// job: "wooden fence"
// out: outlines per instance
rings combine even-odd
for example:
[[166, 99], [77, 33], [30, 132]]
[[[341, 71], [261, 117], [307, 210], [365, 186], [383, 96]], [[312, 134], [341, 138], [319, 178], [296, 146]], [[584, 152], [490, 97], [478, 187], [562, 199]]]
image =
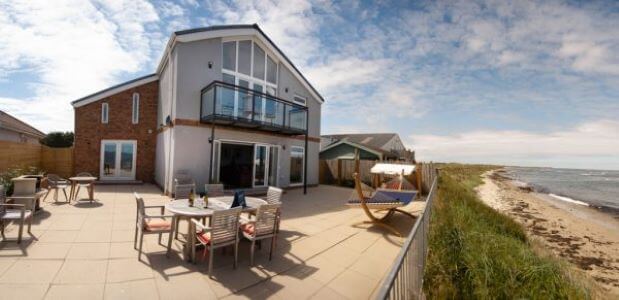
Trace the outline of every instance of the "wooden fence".
[[0, 141], [0, 173], [12, 168], [36, 167], [48, 173], [55, 173], [65, 177], [72, 175], [73, 171], [73, 148], [52, 148], [38, 144], [20, 143], [4, 141]]
[[44, 145], [41, 150], [41, 167], [45, 172], [50, 173], [54, 173], [66, 178], [73, 175], [73, 147], [65, 148], [51, 148]]
[[41, 151], [42, 145], [37, 144], [21, 143], [5, 141], [0, 141], [0, 172], [3, 172], [10, 168], [36, 167], [41, 168]]
[[[355, 160], [320, 160], [319, 167], [319, 180], [320, 184], [332, 184], [344, 186], [354, 186], [354, 181], [352, 176], [355, 171]], [[412, 183], [425, 195], [430, 191], [435, 175], [433, 171], [435, 167], [433, 163], [416, 163], [416, 172], [411, 176], [406, 178]], [[370, 172], [371, 168], [380, 161], [363, 160], [359, 160], [359, 171], [362, 181], [369, 185], [372, 183], [372, 176]]]

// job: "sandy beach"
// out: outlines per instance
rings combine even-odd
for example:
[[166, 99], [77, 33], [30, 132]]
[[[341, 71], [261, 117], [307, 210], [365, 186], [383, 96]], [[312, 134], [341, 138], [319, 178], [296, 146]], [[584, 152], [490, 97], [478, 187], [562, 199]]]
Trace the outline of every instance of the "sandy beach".
[[546, 195], [533, 192], [529, 189], [521, 187], [515, 184], [508, 178], [501, 176], [501, 170], [489, 172], [483, 175], [485, 183], [477, 189], [479, 196], [485, 203], [499, 211], [512, 217], [523, 225], [531, 236], [541, 241], [553, 253], [564, 258], [578, 268], [582, 270], [597, 282], [610, 298], [619, 297], [619, 219], [615, 216], [601, 212], [594, 208], [558, 200]]

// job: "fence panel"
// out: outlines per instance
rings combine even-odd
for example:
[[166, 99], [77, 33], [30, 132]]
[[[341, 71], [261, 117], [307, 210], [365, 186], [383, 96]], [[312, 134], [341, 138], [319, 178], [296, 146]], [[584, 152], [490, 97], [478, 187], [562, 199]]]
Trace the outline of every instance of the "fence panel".
[[73, 175], [73, 147], [65, 148], [53, 148], [45, 146], [42, 146], [41, 153], [41, 168], [48, 173], [54, 173], [59, 175], [63, 177], [69, 177]]
[[19, 167], [29, 167], [31, 166], [39, 168], [41, 167], [41, 145], [37, 144], [23, 143], [4, 141], [0, 141], [0, 172], [3, 172], [10, 168]]
[[424, 210], [415, 223], [402, 248], [397, 257], [395, 262], [381, 286], [376, 299], [421, 299], [425, 298], [423, 291], [423, 278], [428, 248], [428, 238], [429, 224], [432, 211], [433, 203], [437, 190], [438, 180], [437, 171], [433, 168], [429, 168], [430, 165], [423, 165], [431, 171], [424, 175], [432, 179]]

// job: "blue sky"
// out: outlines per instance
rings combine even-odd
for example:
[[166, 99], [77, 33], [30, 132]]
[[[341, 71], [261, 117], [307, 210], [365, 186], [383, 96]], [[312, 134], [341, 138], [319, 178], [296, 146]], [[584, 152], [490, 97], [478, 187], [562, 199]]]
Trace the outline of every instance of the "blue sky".
[[117, 83], [153, 72], [169, 36], [175, 30], [220, 24], [257, 23], [275, 41], [325, 97], [322, 127], [323, 133], [362, 132], [397, 132], [422, 160], [456, 161], [581, 168], [619, 169], [619, 1], [366, 1], [295, 0], [291, 1], [124, 1], [0, 1], [0, 107], [45, 131], [73, 129], [73, 119], [70, 101]]

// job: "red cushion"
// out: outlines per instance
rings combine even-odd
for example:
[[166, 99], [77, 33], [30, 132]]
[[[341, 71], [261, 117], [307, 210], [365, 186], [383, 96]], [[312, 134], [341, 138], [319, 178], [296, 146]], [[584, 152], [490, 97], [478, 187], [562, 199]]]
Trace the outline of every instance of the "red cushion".
[[196, 233], [197, 239], [202, 243], [206, 245], [208, 245], [210, 242], [210, 234], [206, 233], [200, 231]]
[[247, 234], [252, 235], [253, 235], [255, 231], [255, 227], [253, 223], [247, 223], [245, 224], [241, 224], [240, 229]]
[[145, 220], [144, 229], [146, 231], [153, 231], [170, 230], [172, 226], [171, 222], [169, 221], [157, 219], [154, 220], [152, 219], [150, 220]]

